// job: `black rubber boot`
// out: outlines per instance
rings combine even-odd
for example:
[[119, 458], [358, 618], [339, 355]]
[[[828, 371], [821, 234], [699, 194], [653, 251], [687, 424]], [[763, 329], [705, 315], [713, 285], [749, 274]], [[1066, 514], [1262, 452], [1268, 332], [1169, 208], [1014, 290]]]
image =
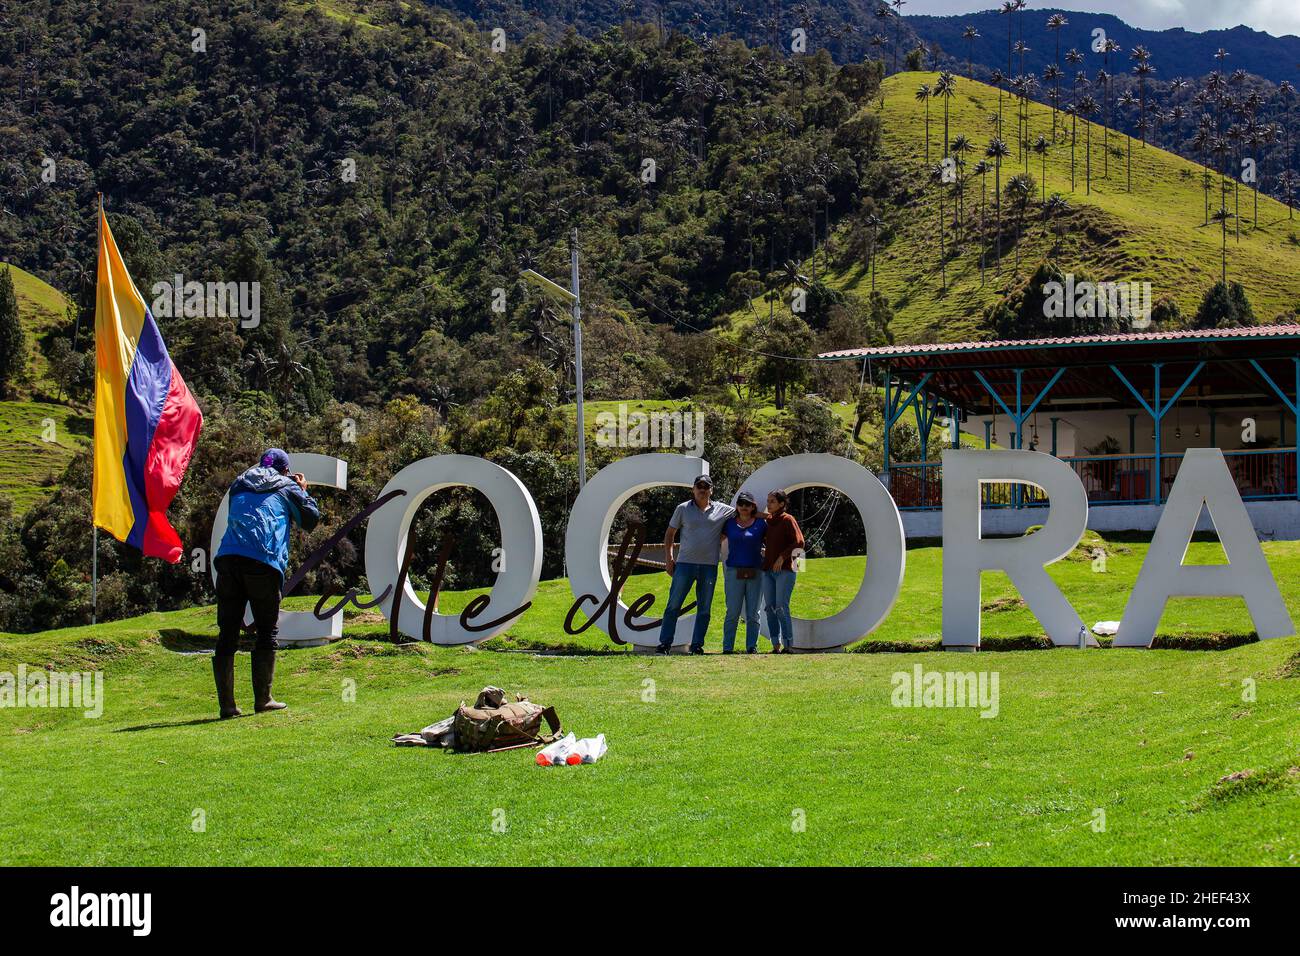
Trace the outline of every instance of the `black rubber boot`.
[[212, 666], [219, 704], [220, 719], [227, 719], [243, 715], [235, 702], [234, 684], [234, 655], [213, 656]]
[[255, 698], [255, 712], [262, 712], [286, 709], [288, 705], [274, 700], [271, 695], [275, 666], [275, 650], [253, 650], [252, 655], [252, 674]]

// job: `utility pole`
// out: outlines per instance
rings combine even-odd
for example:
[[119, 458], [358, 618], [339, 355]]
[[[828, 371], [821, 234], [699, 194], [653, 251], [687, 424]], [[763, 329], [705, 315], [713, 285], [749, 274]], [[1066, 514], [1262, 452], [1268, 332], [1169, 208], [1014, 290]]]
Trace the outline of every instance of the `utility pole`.
[[566, 289], [532, 269], [523, 270], [522, 277], [540, 288], [543, 293], [570, 305], [573, 325], [575, 370], [578, 478], [579, 492], [585, 487], [586, 475], [584, 397], [580, 287], [578, 229], [574, 228], [571, 234], [571, 289]]
[[571, 241], [571, 270], [572, 312], [574, 331], [577, 436], [578, 478], [580, 492], [585, 487], [586, 475], [584, 399], [581, 309], [579, 268], [579, 254], [578, 231], [576, 227], [572, 230]]

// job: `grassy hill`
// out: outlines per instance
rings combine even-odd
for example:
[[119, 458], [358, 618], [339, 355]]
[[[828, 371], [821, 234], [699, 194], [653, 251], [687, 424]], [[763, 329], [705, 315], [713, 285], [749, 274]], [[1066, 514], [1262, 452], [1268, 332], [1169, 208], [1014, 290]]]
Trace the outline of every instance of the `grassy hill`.
[[[1297, 638], [1255, 643], [1225, 651], [1027, 651], [961, 656], [930, 653], [650, 659], [616, 652], [604, 637], [563, 638], [559, 623], [571, 599], [565, 581], [544, 583], [534, 606], [509, 633], [480, 650], [388, 645], [377, 613], [354, 614], [341, 643], [282, 653], [275, 689], [291, 710], [220, 723], [214, 720], [210, 668], [198, 650], [212, 641], [212, 608], [199, 608], [86, 628], [0, 637], [0, 670], [21, 665], [104, 671], [104, 716], [90, 720], [70, 709], [0, 709], [0, 762], [25, 772], [0, 775], [1, 864], [772, 864], [1047, 865], [1294, 864], [1300, 861], [1300, 758], [1293, 716], [1300, 701]], [[597, 766], [547, 771], [534, 767], [530, 750], [475, 757], [392, 747], [388, 737], [442, 718], [488, 683], [556, 706], [565, 725], [582, 736], [606, 733], [610, 752]], [[891, 707], [895, 675], [923, 669], [996, 671], [1000, 685], [997, 717], [981, 718], [979, 710]], [[1146, 546], [1109, 539], [1108, 571], [1094, 575], [1087, 560], [1058, 562], [1051, 571], [1087, 620], [1118, 615]], [[880, 637], [914, 639], [938, 630], [939, 549], [911, 550], [905, 590]], [[814, 560], [794, 593], [796, 613], [829, 613], [861, 570], [860, 559]], [[1177, 634], [1232, 629], [1243, 619], [1239, 601], [1188, 599], [1172, 603], [1163, 624]], [[1001, 575], [987, 576], [985, 632], [1011, 636], [1036, 631]], [[1300, 545], [1266, 542], [1265, 550], [1295, 615]], [[248, 703], [247, 655], [239, 655], [236, 693]], [[443, 611], [455, 612], [472, 593], [444, 594]], [[1198, 542], [1188, 560], [1212, 560], [1213, 545]]]
[[[1012, 154], [1002, 163], [1001, 182], [1027, 169], [1038, 186], [1025, 218], [1016, 268], [1015, 213], [1004, 197], [1002, 258], [998, 262], [993, 234], [995, 173], [987, 174], [985, 216], [991, 241], [982, 245], [973, 234], [954, 249], [952, 227], [946, 229], [947, 287], [941, 278], [938, 198], [928, 178], [925, 150], [925, 104], [914, 95], [922, 82], [934, 87], [938, 73], [910, 72], [890, 76], [884, 83], [883, 109], [874, 101], [867, 109], [881, 111], [885, 149], [911, 199], [905, 208], [881, 214], [895, 233], [877, 256], [877, 286], [896, 312], [893, 329], [899, 342], [949, 341], [989, 337], [982, 314], [1051, 254], [1056, 241], [1041, 213], [1044, 179], [1048, 196], [1059, 192], [1072, 208], [1059, 222], [1065, 231], [1053, 258], [1064, 271], [1095, 280], [1151, 282], [1153, 301], [1167, 295], [1176, 301], [1185, 320], [1194, 314], [1206, 289], [1220, 278], [1221, 231], [1218, 223], [1205, 224], [1200, 165], [1136, 140], [1132, 146], [1132, 192], [1127, 189], [1128, 137], [1112, 132], [1108, 142], [1125, 154], [1105, 159], [1103, 126], [1079, 122], [1073, 189], [1067, 115], [1057, 114], [1056, 138], [1045, 160], [1032, 153], [1022, 162], [1016, 146], [1015, 102], [1007, 92], [1002, 94], [1004, 135]], [[1236, 220], [1228, 222], [1227, 277], [1244, 285], [1260, 323], [1300, 308], [1300, 223], [1285, 205], [1261, 194], [1258, 223], [1253, 222], [1253, 193], [1240, 188], [1240, 240], [1235, 236]], [[1000, 92], [994, 87], [958, 76], [956, 93], [949, 102], [949, 141], [965, 134], [976, 148], [967, 156], [967, 172], [982, 156], [996, 129]], [[872, 287], [864, 261], [827, 269], [826, 256], [819, 256], [818, 275], [832, 286], [864, 300]], [[930, 165], [943, 159], [943, 100], [930, 100]], [[1052, 109], [1033, 102], [1029, 107], [1028, 140], [1052, 133]], [[965, 194], [964, 207], [971, 223], [979, 219], [980, 179], [971, 175]], [[1089, 193], [1085, 181], [1087, 125], [1091, 125], [1093, 179]], [[736, 328], [750, 322], [748, 310], [732, 320]], [[948, 222], [953, 218], [953, 198], [945, 199]], [[754, 309], [765, 315], [767, 305], [755, 299]], [[980, 253], [985, 255], [986, 274], [981, 282]], [[1217, 185], [1211, 193], [1211, 209], [1217, 208]], [[1229, 212], [1238, 212], [1229, 193]]]
[[14, 283], [21, 321], [27, 334], [29, 384], [22, 389], [19, 401], [0, 401], [0, 494], [12, 498], [19, 513], [27, 509], [62, 472], [78, 448], [89, 444], [93, 426], [88, 409], [78, 409], [69, 404], [43, 400], [55, 396], [58, 387], [50, 380], [49, 366], [37, 343], [40, 337], [64, 318], [68, 303], [63, 294], [33, 275], [15, 266], [9, 266]]

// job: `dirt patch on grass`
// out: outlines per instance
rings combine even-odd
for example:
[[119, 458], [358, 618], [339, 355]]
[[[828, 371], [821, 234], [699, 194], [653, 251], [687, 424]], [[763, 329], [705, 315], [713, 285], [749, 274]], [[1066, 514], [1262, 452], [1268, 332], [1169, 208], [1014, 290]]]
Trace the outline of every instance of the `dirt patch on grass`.
[[1248, 768], [1222, 776], [1201, 795], [1191, 808], [1192, 812], [1199, 812], [1217, 805], [1261, 794], [1289, 790], [1300, 790], [1300, 766], [1290, 765], [1280, 765], [1260, 770]]

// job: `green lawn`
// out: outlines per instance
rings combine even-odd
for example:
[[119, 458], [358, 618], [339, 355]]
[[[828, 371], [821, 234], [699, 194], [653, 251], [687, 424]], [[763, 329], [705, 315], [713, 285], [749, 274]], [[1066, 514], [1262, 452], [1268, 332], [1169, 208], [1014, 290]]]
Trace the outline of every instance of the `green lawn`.
[[[105, 716], [91, 721], [65, 710], [0, 710], [0, 864], [814, 864], [1288, 864], [1300, 861], [1300, 655], [1296, 637], [1218, 652], [1075, 650], [948, 655], [931, 653], [657, 658], [625, 654], [509, 652], [527, 646], [610, 651], [603, 636], [564, 637], [559, 621], [570, 600], [565, 582], [547, 582], [514, 631], [481, 650], [396, 647], [374, 639], [385, 629], [372, 612], [355, 617], [340, 644], [282, 653], [276, 694], [292, 704], [289, 712], [215, 722], [207, 657], [184, 653], [212, 635], [211, 610], [199, 609], [36, 635], [0, 635], [0, 671], [26, 664], [105, 670]], [[387, 737], [442, 717], [489, 682], [555, 705], [567, 726], [582, 735], [607, 734], [611, 752], [596, 766], [543, 771], [526, 751], [474, 757], [391, 747]], [[986, 720], [974, 709], [892, 708], [893, 674], [926, 668], [996, 671], [1000, 689], [999, 716]], [[1106, 574], [1079, 558], [1054, 565], [1055, 575], [1087, 621], [1120, 615], [1145, 545], [1095, 539], [1108, 553]], [[904, 592], [879, 637], [903, 641], [938, 634], [940, 551], [912, 549]], [[813, 561], [795, 592], [797, 613], [824, 613], [845, 600], [861, 560]], [[1161, 628], [1171, 633], [1240, 632], [1250, 628], [1238, 601], [1183, 601], [1172, 603]], [[1038, 633], [1003, 578], [987, 577], [985, 634]], [[1266, 551], [1294, 615], [1300, 611], [1300, 544], [1268, 543]], [[1214, 560], [1218, 545], [1198, 542], [1188, 560]], [[240, 655], [238, 690], [248, 704], [247, 656]], [[462, 607], [470, 594], [447, 594], [443, 611]], [[1256, 681], [1254, 701], [1242, 700], [1246, 679]], [[662, 591], [665, 576], [634, 579]]]

